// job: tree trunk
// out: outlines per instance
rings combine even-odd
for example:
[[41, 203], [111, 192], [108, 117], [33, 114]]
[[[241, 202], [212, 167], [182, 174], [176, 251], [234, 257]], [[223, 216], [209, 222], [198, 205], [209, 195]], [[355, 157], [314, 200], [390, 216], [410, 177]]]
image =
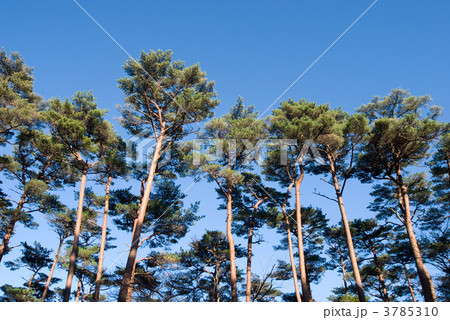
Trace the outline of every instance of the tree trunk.
[[159, 158], [162, 145], [162, 137], [159, 137], [157, 140], [151, 165], [145, 187], [144, 195], [141, 202], [138, 214], [136, 221], [135, 230], [132, 237], [132, 241], [128, 257], [126, 266], [124, 272], [122, 281], [119, 293], [118, 302], [125, 302], [127, 299], [128, 292], [130, 289], [136, 258], [138, 248], [143, 224], [146, 213], [153, 182]]
[[53, 276], [54, 271], [56, 267], [59, 255], [65, 239], [61, 239], [51, 268], [43, 293], [41, 298], [41, 302], [44, 302]]
[[32, 282], [39, 270], [35, 272], [34, 272], [30, 279], [29, 280], [27, 286], [27, 291], [26, 289], [27, 293], [31, 288], [31, 286]]
[[300, 201], [300, 185], [303, 178], [303, 172], [301, 178], [295, 181], [295, 187], [296, 209], [297, 233], [298, 242], [299, 262], [302, 291], [303, 297], [303, 301], [307, 302], [311, 302], [313, 301], [310, 289], [308, 282], [306, 271], [306, 263], [304, 253], [302, 230], [301, 206]]
[[437, 300], [433, 282], [430, 275], [427, 270], [425, 266], [417, 240], [413, 229], [411, 215], [408, 191], [406, 187], [403, 182], [402, 175], [400, 167], [397, 172], [397, 178], [399, 186], [400, 191], [399, 198], [399, 204], [402, 209], [404, 217], [404, 223], [410, 243], [412, 250], [416, 266], [417, 271], [421, 284], [425, 302], [436, 302]]
[[379, 280], [381, 291], [381, 295], [384, 302], [390, 302], [390, 300], [388, 295], [383, 273], [379, 263], [378, 257], [377, 257], [374, 245], [373, 243], [372, 246], [371, 250], [373, 255], [374, 263], [376, 268], [377, 274]]
[[252, 255], [252, 245], [254, 222], [254, 218], [253, 215], [250, 219], [250, 223], [248, 235], [247, 254], [247, 266], [246, 293], [246, 302], [250, 302], [251, 300], [251, 279], [252, 275], [251, 271]]
[[79, 300], [80, 295], [81, 291], [82, 281], [83, 274], [86, 264], [87, 260], [84, 260], [83, 263], [82, 267], [80, 271], [80, 276], [78, 280], [77, 290], [76, 295], [75, 302], [78, 302]]
[[285, 219], [286, 228], [288, 244], [289, 254], [292, 272], [294, 284], [295, 291], [297, 302], [302, 302], [301, 297], [299, 291], [298, 281], [297, 274], [294, 257], [293, 250], [292, 239], [291, 234], [291, 230], [289, 218], [285, 210], [290, 193], [290, 191], [294, 183], [293, 181], [288, 187], [287, 190], [286, 194], [286, 198], [281, 208], [282, 210], [283, 215]]
[[135, 281], [135, 277], [136, 261], [133, 267], [132, 276], [131, 275], [130, 285], [128, 289], [126, 298], [126, 302], [132, 302], [133, 293], [134, 289]]
[[410, 279], [408, 270], [406, 265], [404, 264], [403, 263], [404, 270], [408, 285], [409, 290], [411, 294], [413, 302], [417, 302], [416, 299], [413, 287]]
[[98, 266], [96, 277], [95, 286], [94, 297], [94, 301], [98, 302], [100, 294], [100, 283], [103, 271], [103, 266], [105, 246], [106, 242], [107, 230], [107, 222], [109, 210], [109, 201], [110, 187], [112, 179], [112, 176], [110, 175], [107, 182], [106, 186], [105, 197], [105, 204], [103, 222], [102, 227], [102, 231], [100, 249], [99, 255]]
[[209, 291], [209, 302], [213, 302], [216, 300], [214, 299], [215, 297], [214, 293], [215, 289], [215, 280], [216, 274], [215, 272], [211, 275], [211, 279]]
[[20, 213], [24, 206], [27, 195], [24, 191], [21, 197], [17, 206], [16, 210], [14, 211], [6, 229], [5, 232], [2, 242], [0, 245], [0, 262], [7, 251], [8, 249], [8, 245], [11, 237], [14, 231], [15, 225], [19, 219], [19, 217]]
[[220, 302], [220, 277], [221, 279], [220, 270], [220, 264], [218, 265], [216, 265], [216, 279], [215, 296], [216, 302]]
[[338, 253], [340, 254], [341, 270], [342, 272], [344, 285], [345, 293], [348, 297], [348, 288], [346, 276], [346, 269], [343, 257], [341, 252]]
[[232, 203], [231, 188], [228, 188], [227, 193], [228, 191], [227, 198], [227, 226], [226, 230], [227, 238], [229, 246], [230, 258], [230, 274], [231, 288], [232, 302], [238, 302], [237, 281], [236, 263], [235, 258], [235, 244], [232, 235]]
[[252, 275], [251, 271], [252, 257], [252, 245], [253, 233], [255, 222], [255, 217], [257, 213], [259, 206], [266, 198], [262, 198], [264, 199], [259, 199], [253, 207], [253, 214], [250, 218], [250, 223], [248, 236], [247, 253], [247, 273], [246, 294], [246, 302], [250, 302], [251, 300], [251, 279]]
[[76, 265], [76, 261], [78, 253], [79, 236], [80, 234], [81, 226], [83, 211], [84, 197], [85, 189], [87, 174], [87, 168], [84, 168], [82, 174], [80, 189], [76, 223], [74, 233], [73, 245], [72, 250], [70, 257], [69, 268], [64, 293], [63, 302], [68, 302], [70, 298], [72, 282], [75, 270]]
[[330, 160], [333, 182], [341, 215], [346, 237], [348, 249], [354, 275], [355, 281], [358, 297], [360, 302], [365, 302], [366, 300], [363, 287], [359, 269], [355, 250], [354, 249], [352, 237], [350, 228], [345, 209], [343, 202], [342, 194], [340, 188], [333, 163]]

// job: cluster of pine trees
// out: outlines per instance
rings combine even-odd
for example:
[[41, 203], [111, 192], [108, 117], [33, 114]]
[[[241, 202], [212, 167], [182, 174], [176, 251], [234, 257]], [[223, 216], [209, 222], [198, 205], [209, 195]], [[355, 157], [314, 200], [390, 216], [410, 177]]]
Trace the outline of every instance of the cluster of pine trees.
[[[71, 98], [45, 100], [34, 92], [32, 72], [19, 55], [1, 50], [0, 55], [0, 141], [4, 154], [0, 158], [3, 188], [0, 192], [0, 262], [12, 270], [26, 270], [29, 277], [21, 288], [3, 283], [1, 301], [219, 301], [315, 301], [310, 285], [319, 283], [326, 270], [337, 270], [342, 278], [343, 286], [330, 289], [330, 301], [435, 301], [450, 300], [449, 213], [450, 140], [449, 125], [438, 120], [442, 108], [430, 105], [430, 96], [413, 96], [407, 91], [397, 88], [384, 97], [377, 97], [351, 114], [329, 106], [304, 100], [284, 100], [268, 117], [262, 120], [252, 106], [246, 106], [240, 96], [226, 115], [213, 118], [213, 111], [219, 104], [214, 86], [198, 65], [186, 66], [183, 62], [172, 60], [172, 51], [142, 52], [139, 61], [131, 59], [124, 64], [125, 77], [118, 81], [126, 102], [121, 109], [121, 124], [131, 135], [151, 138], [154, 143], [150, 157], [140, 164], [126, 162], [130, 149], [105, 118], [106, 111], [99, 108], [92, 92], [76, 92]], [[186, 205], [177, 179], [187, 176], [206, 180], [216, 189], [226, 221], [226, 232], [211, 230], [191, 242], [189, 249], [172, 252], [166, 249], [186, 236], [191, 226], [201, 218], [199, 203]], [[252, 272], [253, 247], [262, 241], [260, 230], [273, 227], [281, 236], [281, 243], [273, 243], [275, 250], [286, 250], [287, 261], [280, 260], [263, 276]], [[333, 193], [314, 191], [324, 201], [334, 201], [342, 219], [338, 225], [330, 225], [326, 214], [318, 207], [302, 206], [303, 181], [319, 175]], [[348, 221], [345, 203], [351, 201], [344, 192], [349, 179], [372, 185], [370, 210], [373, 218]], [[11, 245], [11, 238], [21, 242], [21, 234], [14, 234], [20, 223], [26, 228], [36, 228], [35, 216], [44, 215], [58, 240], [50, 250], [37, 243], [22, 242], [18, 248]], [[111, 218], [117, 229], [131, 235], [125, 267], [105, 266], [103, 259], [114, 243], [109, 225]], [[79, 184], [77, 208], [70, 208], [60, 196], [61, 191]], [[114, 188], [114, 181], [141, 184], [138, 194], [130, 188]], [[280, 292], [279, 281], [292, 281], [295, 292]], [[12, 262], [4, 260], [12, 249], [23, 254]], [[55, 269], [66, 270], [67, 279], [59, 279], [53, 276]], [[140, 247], [149, 247], [149, 253], [138, 260]], [[246, 260], [245, 271], [237, 267], [236, 259]], [[246, 239], [246, 245], [235, 245], [236, 236]], [[94, 192], [92, 186], [102, 187], [102, 193]]]

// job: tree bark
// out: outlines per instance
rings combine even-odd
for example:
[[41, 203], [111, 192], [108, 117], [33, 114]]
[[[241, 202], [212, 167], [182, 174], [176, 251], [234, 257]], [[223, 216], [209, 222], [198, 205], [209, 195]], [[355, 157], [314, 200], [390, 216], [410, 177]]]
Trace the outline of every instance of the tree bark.
[[107, 181], [105, 193], [105, 204], [103, 222], [102, 227], [102, 231], [100, 249], [99, 255], [98, 266], [96, 277], [95, 286], [94, 297], [94, 301], [98, 302], [100, 294], [100, 283], [103, 271], [103, 266], [105, 246], [106, 242], [107, 230], [107, 223], [109, 211], [109, 201], [110, 189], [112, 178], [110, 174]]
[[342, 272], [344, 285], [345, 293], [348, 297], [348, 288], [346, 274], [346, 269], [343, 257], [341, 252], [338, 253], [340, 254], [341, 270]]
[[250, 223], [248, 235], [247, 254], [247, 275], [246, 284], [246, 302], [250, 302], [251, 300], [251, 279], [252, 275], [251, 271], [252, 255], [252, 245], [254, 222], [254, 218], [253, 215], [250, 219]]
[[53, 276], [54, 271], [56, 267], [59, 255], [65, 239], [61, 239], [51, 268], [43, 293], [41, 298], [41, 302], [44, 302]]
[[232, 302], [238, 302], [237, 281], [236, 263], [235, 258], [235, 245], [232, 234], [232, 203], [231, 188], [228, 188], [227, 192], [227, 222], [226, 220], [227, 225], [226, 230], [227, 238], [229, 246], [230, 260], [230, 274], [231, 288]]
[[246, 298], [246, 302], [250, 302], [251, 300], [251, 279], [252, 275], [251, 271], [252, 257], [252, 247], [253, 241], [252, 243], [255, 221], [255, 217], [257, 213], [259, 206], [266, 198], [262, 198], [264, 199], [259, 199], [253, 207], [253, 213], [251, 217], [250, 216], [250, 221], [248, 237], [247, 252], [247, 265]]
[[388, 295], [385, 281], [381, 266], [380, 266], [378, 258], [375, 250], [375, 246], [373, 243], [372, 246], [371, 250], [373, 255], [374, 263], [376, 268], [377, 274], [379, 280], [381, 291], [382, 298], [384, 302], [390, 302], [390, 299]]
[[427, 270], [425, 266], [417, 240], [413, 229], [412, 222], [408, 192], [407, 188], [403, 181], [401, 169], [399, 168], [397, 171], [397, 182], [399, 186], [399, 204], [403, 212], [404, 218], [404, 223], [410, 243], [412, 250], [418, 275], [420, 280], [425, 301], [426, 302], [436, 302], [437, 300], [433, 282], [430, 275]]
[[84, 260], [83, 263], [82, 267], [80, 271], [80, 276], [78, 280], [77, 290], [76, 295], [75, 302], [78, 302], [79, 300], [80, 295], [81, 291], [82, 281], [83, 274], [86, 264], [87, 260]]
[[350, 228], [345, 209], [343, 202], [342, 194], [340, 188], [333, 163], [330, 160], [333, 182], [338, 203], [346, 236], [347, 244], [350, 258], [355, 279], [355, 281], [358, 297], [360, 302], [365, 302], [366, 300], [363, 287], [359, 269], [356, 254], [354, 247]]
[[290, 225], [289, 218], [284, 209], [283, 208], [283, 213], [285, 218], [285, 222], [287, 231], [287, 235], [289, 254], [292, 272], [294, 284], [295, 292], [297, 300], [297, 302], [301, 302], [302, 301], [299, 289], [297, 274], [294, 257], [292, 241], [291, 233], [291, 229]]
[[298, 243], [299, 261], [300, 274], [302, 290], [303, 297], [303, 301], [307, 302], [311, 302], [313, 301], [310, 289], [308, 282], [306, 271], [306, 264], [304, 252], [302, 229], [301, 207], [300, 200], [300, 185], [303, 178], [303, 172], [301, 178], [295, 180], [295, 188], [296, 210], [297, 232]]
[[32, 282], [39, 270], [35, 272], [34, 272], [32, 276], [30, 278], [27, 285], [27, 291], [26, 289], [27, 293], [31, 288], [31, 286]]
[[19, 219], [19, 217], [21, 210], [22, 210], [26, 200], [27, 194], [24, 192], [21, 197], [18, 203], [17, 207], [12, 216], [5, 231], [5, 233], [1, 244], [0, 245], [0, 262], [7, 251], [8, 249], [8, 245], [11, 237], [14, 231], [15, 225]]
[[87, 168], [84, 168], [82, 174], [80, 189], [76, 223], [74, 233], [73, 245], [72, 250], [70, 257], [69, 268], [64, 293], [63, 302], [68, 302], [70, 298], [71, 290], [72, 283], [76, 265], [76, 261], [78, 253], [79, 236], [80, 234], [81, 226], [83, 211], [84, 197], [85, 189], [87, 174]]
[[151, 165], [146, 183], [143, 197], [140, 206], [137, 219], [136, 220], [135, 232], [133, 233], [131, 246], [130, 249], [119, 293], [118, 302], [126, 302], [128, 293], [129, 292], [132, 279], [132, 274], [134, 273], [134, 269], [139, 242], [143, 224], [146, 213], [153, 182], [155, 175], [158, 162], [162, 145], [162, 137], [159, 137], [157, 140]]
[[407, 280], [409, 290], [411, 294], [413, 302], [417, 302], [416, 299], [413, 287], [410, 279], [408, 270], [406, 265], [404, 264], [403, 263], [404, 273], [405, 271], [405, 276]]

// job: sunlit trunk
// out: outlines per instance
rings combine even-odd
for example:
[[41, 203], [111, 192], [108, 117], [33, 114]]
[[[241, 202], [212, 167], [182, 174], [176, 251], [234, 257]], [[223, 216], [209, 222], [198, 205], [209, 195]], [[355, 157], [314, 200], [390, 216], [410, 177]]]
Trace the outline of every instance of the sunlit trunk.
[[231, 293], [233, 302], [238, 302], [237, 281], [237, 277], [235, 255], [235, 245], [232, 234], [232, 206], [231, 189], [228, 189], [227, 200], [227, 222], [226, 220], [227, 225], [226, 230], [227, 238], [229, 246], [230, 260], [230, 271]]
[[310, 289], [308, 282], [306, 270], [306, 264], [304, 250], [302, 228], [301, 206], [300, 199], [300, 185], [303, 178], [303, 172], [302, 177], [295, 181], [295, 192], [296, 210], [297, 232], [298, 247], [299, 259], [300, 277], [302, 289], [303, 299], [304, 302], [311, 302], [313, 301]]
[[68, 302], [70, 298], [71, 290], [72, 283], [76, 265], [76, 261], [78, 253], [79, 238], [81, 226], [83, 211], [84, 198], [86, 181], [87, 175], [87, 170], [88, 169], [84, 168], [82, 174], [81, 182], [80, 187], [78, 207], [76, 223], [74, 233], [73, 245], [72, 250], [70, 257], [68, 274], [65, 287], [63, 301]]
[[409, 274], [407, 267], [404, 263], [403, 265], [405, 276], [407, 280], [409, 291], [410, 291], [413, 302], [417, 302], [416, 299], [413, 287], [412, 286], [412, 285]]
[[61, 239], [53, 262], [52, 265], [44, 290], [41, 298], [41, 302], [44, 302], [53, 276], [54, 271], [56, 267], [60, 252], [64, 242], [64, 239]]
[[100, 283], [103, 271], [104, 252], [105, 250], [107, 231], [107, 222], [109, 210], [109, 201], [110, 187], [112, 179], [112, 176], [110, 175], [107, 182], [106, 186], [105, 197], [105, 204], [103, 220], [102, 229], [101, 241], [99, 255], [98, 265], [95, 286], [94, 297], [94, 301], [99, 301], [100, 291]]
[[136, 223], [135, 230], [133, 234], [132, 241], [121, 285], [119, 293], [118, 302], [124, 302], [127, 300], [128, 293], [131, 288], [132, 277], [134, 272], [135, 262], [143, 224], [146, 213], [153, 182], [159, 158], [162, 145], [162, 138], [158, 138], [156, 143], [152, 161], [145, 187], [144, 195], [141, 202]]
[[410, 205], [408, 193], [407, 189], [403, 182], [402, 175], [400, 167], [397, 172], [397, 179], [399, 183], [399, 204], [402, 209], [404, 217], [404, 222], [414, 258], [417, 271], [420, 280], [425, 301], [428, 302], [436, 302], [437, 300], [433, 282], [430, 275], [427, 270], [425, 266], [417, 240], [413, 228], [411, 216]]

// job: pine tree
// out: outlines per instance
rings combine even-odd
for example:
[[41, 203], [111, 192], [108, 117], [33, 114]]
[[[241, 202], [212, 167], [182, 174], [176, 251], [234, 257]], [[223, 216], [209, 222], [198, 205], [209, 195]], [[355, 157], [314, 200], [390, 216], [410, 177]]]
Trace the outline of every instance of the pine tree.
[[[260, 140], [265, 137], [265, 124], [262, 120], [258, 120], [257, 114], [254, 110], [254, 106], [245, 107], [242, 97], [239, 97], [237, 101], [228, 114], [212, 120], [206, 124], [200, 137], [205, 140], [212, 140], [214, 144], [208, 147], [205, 153], [200, 154], [195, 151], [189, 156], [199, 158], [198, 171], [206, 175], [209, 182], [215, 182], [218, 188], [217, 190], [219, 197], [225, 200], [227, 217], [226, 221], [227, 225], [226, 232], [229, 244], [230, 256], [230, 268], [232, 296], [233, 302], [238, 302], [238, 297], [235, 246], [232, 231], [232, 227], [233, 195], [238, 187], [243, 184], [243, 177], [242, 173], [252, 167], [254, 154], [254, 148]], [[212, 155], [220, 153], [216, 158]]]
[[[191, 248], [189, 251], [180, 251], [180, 264], [186, 271], [182, 273], [182, 276], [177, 279], [177, 287], [185, 295], [187, 295], [190, 301], [208, 301], [212, 302], [229, 301], [233, 301], [233, 297], [228, 293], [233, 284], [230, 278], [230, 255], [229, 244], [225, 235], [219, 231], [207, 231], [200, 240], [195, 240], [190, 244]], [[245, 252], [238, 245], [234, 249], [237, 258], [245, 256]], [[195, 288], [195, 294], [186, 292], [180, 287], [188, 287], [191, 282]], [[239, 273], [237, 273], [237, 280], [240, 280]], [[197, 281], [198, 285], [193, 284]]]
[[280, 197], [275, 189], [262, 185], [261, 176], [251, 173], [243, 173], [243, 182], [241, 188], [237, 190], [238, 195], [233, 195], [235, 203], [234, 209], [233, 232], [238, 236], [246, 236], [247, 238], [246, 293], [246, 302], [252, 301], [252, 290], [253, 282], [257, 281], [259, 286], [262, 286], [267, 289], [268, 284], [264, 281], [269, 279], [256, 279], [252, 274], [252, 268], [253, 244], [262, 242], [264, 238], [257, 232], [260, 228], [269, 223], [273, 224], [276, 219], [276, 211], [277, 201], [274, 197]]
[[302, 220], [300, 194], [300, 188], [305, 175], [305, 168], [308, 164], [306, 151], [316, 141], [332, 132], [333, 124], [332, 126], [333, 119], [329, 115], [329, 105], [318, 105], [315, 103], [304, 100], [297, 102], [291, 100], [281, 102], [280, 108], [274, 110], [270, 122], [271, 138], [280, 140], [278, 146], [273, 146], [269, 151], [268, 156], [269, 160], [265, 170], [266, 174], [272, 181], [276, 181], [287, 187], [293, 182], [295, 190], [295, 199], [296, 219], [299, 261], [300, 276], [304, 301], [308, 302], [313, 300], [307, 277], [305, 253], [302, 235]]
[[358, 249], [362, 259], [368, 262], [360, 268], [363, 279], [365, 279], [366, 287], [374, 289], [374, 296], [385, 302], [389, 302], [392, 301], [388, 291], [391, 284], [387, 282], [387, 274], [386, 265], [390, 258], [387, 252], [389, 242], [391, 242], [393, 237], [392, 232], [392, 226], [387, 224], [383, 225], [379, 225], [375, 219], [368, 219], [364, 220], [360, 219], [356, 219], [351, 223], [354, 233], [355, 244]]
[[66, 157], [63, 146], [55, 141], [48, 135], [37, 130], [25, 128], [21, 130], [14, 145], [13, 154], [1, 156], [1, 166], [6, 174], [7, 178], [17, 182], [16, 187], [20, 197], [15, 207], [8, 207], [1, 211], [2, 231], [3, 238], [0, 247], [0, 261], [9, 250], [8, 245], [18, 222], [23, 223], [27, 228], [32, 228], [36, 226], [33, 219], [33, 214], [37, 212], [46, 212], [59, 209], [59, 202], [57, 202], [55, 196], [48, 192], [59, 189], [65, 185], [73, 183], [73, 178], [65, 161]]
[[64, 207], [63, 210], [52, 212], [47, 214], [47, 218], [50, 226], [57, 234], [59, 239], [58, 246], [44, 289], [42, 294], [41, 301], [44, 302], [46, 298], [50, 286], [52, 282], [53, 276], [54, 271], [60, 258], [60, 253], [65, 241], [74, 234], [76, 211]]
[[145, 219], [147, 206], [152, 188], [152, 184], [161, 158], [170, 147], [194, 130], [193, 126], [211, 116], [213, 110], [219, 103], [215, 98], [214, 83], [207, 80], [206, 75], [200, 68], [198, 64], [186, 68], [183, 61], [172, 61], [172, 51], [158, 51], [142, 52], [139, 63], [131, 59], [124, 66], [127, 77], [119, 80], [119, 87], [125, 92], [127, 105], [122, 110], [122, 125], [132, 134], [144, 138], [154, 137], [155, 143], [150, 167], [148, 172], [132, 238], [131, 246], [123, 276], [123, 282], [120, 289], [119, 301], [126, 301], [131, 284], [142, 227]]
[[[401, 89], [395, 89], [387, 96], [383, 98], [375, 97], [372, 102], [359, 108], [359, 112], [365, 115], [369, 119], [372, 129], [367, 138], [361, 154], [358, 158], [359, 167], [361, 170], [360, 177], [365, 183], [374, 179], [383, 179], [392, 182], [398, 189], [397, 193], [398, 203], [401, 213], [400, 219], [407, 233], [413, 252], [418, 275], [422, 286], [425, 301], [436, 301], [436, 295], [431, 277], [425, 266], [412, 223], [409, 192], [404, 176], [405, 170], [418, 164], [426, 158], [430, 145], [441, 133], [441, 124], [435, 120], [439, 113], [440, 109], [436, 107], [427, 107], [431, 97], [427, 96], [416, 97], [412, 96], [408, 92]], [[420, 115], [428, 108], [430, 112], [425, 116]]]
[[39, 116], [39, 111], [41, 107], [42, 98], [33, 91], [34, 78], [32, 76], [32, 69], [25, 64], [19, 53], [13, 52], [8, 56], [3, 47], [0, 51], [0, 146], [9, 142], [15, 132], [24, 126], [32, 125]]
[[324, 238], [326, 243], [328, 247], [326, 251], [327, 254], [330, 258], [328, 265], [332, 270], [339, 268], [342, 275], [343, 285], [345, 295], [349, 297], [349, 287], [347, 277], [347, 266], [350, 261], [349, 254], [346, 249], [346, 237], [345, 230], [342, 225], [328, 227], [324, 232]]
[[74, 234], [73, 248], [70, 260], [68, 273], [64, 295], [64, 302], [69, 301], [77, 254], [78, 254], [78, 245], [80, 232], [87, 175], [92, 169], [103, 157], [116, 138], [110, 123], [104, 119], [105, 111], [98, 109], [93, 93], [89, 92], [76, 92], [72, 98], [72, 103], [67, 98], [64, 102], [59, 99], [54, 99], [50, 101], [47, 110], [43, 113], [43, 117], [47, 123], [53, 136], [56, 141], [64, 146], [70, 156], [69, 161], [71, 165], [81, 177], [77, 217]]
[[[49, 258], [51, 251], [41, 246], [40, 243], [36, 242], [32, 245], [28, 245], [27, 242], [22, 242], [21, 245], [23, 247], [22, 252], [22, 256], [14, 261], [9, 261], [5, 263], [5, 266], [9, 268], [12, 271], [18, 270], [22, 268], [25, 268], [31, 272], [31, 276], [25, 285], [26, 285], [25, 297], [23, 299], [24, 301], [30, 298], [26, 298], [30, 294], [34, 296], [35, 291], [33, 287], [33, 283], [37, 275], [40, 275], [41, 270], [49, 267], [52, 260]], [[36, 299], [38, 297], [33, 297]]]
[[99, 176], [97, 180], [101, 183], [105, 183], [105, 196], [101, 199], [96, 199], [97, 205], [104, 202], [104, 207], [101, 239], [98, 263], [98, 267], [96, 276], [94, 296], [93, 297], [94, 301], [99, 301], [100, 297], [100, 291], [101, 279], [103, 272], [103, 267], [104, 253], [106, 245], [107, 228], [107, 224], [109, 209], [110, 188], [112, 184], [112, 180], [121, 177], [125, 177], [128, 173], [127, 167], [125, 161], [125, 143], [118, 137], [117, 137], [106, 153], [104, 157], [95, 170]]
[[[161, 179], [156, 181], [154, 187], [154, 191], [150, 196], [147, 205], [147, 213], [143, 222], [141, 234], [143, 235], [138, 244], [138, 248], [145, 245], [151, 248], [160, 248], [172, 244], [177, 243], [179, 239], [185, 236], [191, 225], [201, 218], [195, 215], [198, 210], [198, 203], [195, 203], [185, 210], [183, 200], [187, 196], [181, 192], [180, 187], [171, 180], [167, 179]], [[143, 195], [137, 196], [133, 195], [128, 188], [111, 191], [110, 206], [110, 214], [116, 218], [112, 219], [119, 229], [133, 232], [136, 227], [137, 210]], [[134, 276], [132, 276], [130, 284], [131, 286], [127, 294], [126, 300], [131, 302], [134, 285]], [[136, 260], [136, 264], [143, 259], [146, 257]]]
[[328, 113], [331, 120], [329, 133], [321, 136], [316, 140], [318, 149], [322, 155], [323, 163], [314, 163], [310, 170], [316, 174], [326, 174], [330, 176], [328, 183], [335, 189], [335, 198], [331, 198], [319, 192], [317, 194], [321, 196], [334, 201], [338, 204], [341, 215], [351, 263], [356, 284], [359, 300], [363, 302], [366, 301], [362, 284], [355, 251], [346, 212], [343, 201], [343, 195], [347, 181], [354, 175], [354, 168], [358, 149], [361, 143], [369, 129], [367, 120], [363, 115], [359, 114], [350, 116], [340, 109], [336, 110], [329, 110]]

